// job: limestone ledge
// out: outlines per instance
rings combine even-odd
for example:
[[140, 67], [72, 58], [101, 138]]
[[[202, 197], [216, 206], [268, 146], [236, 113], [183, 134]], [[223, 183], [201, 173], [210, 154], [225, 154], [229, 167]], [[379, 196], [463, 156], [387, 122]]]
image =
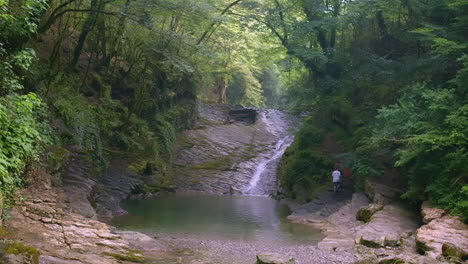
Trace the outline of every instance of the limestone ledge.
[[418, 229], [416, 233], [416, 240], [417, 250], [422, 254], [424, 254], [434, 259], [441, 259], [441, 257], [447, 257], [450, 259], [457, 258], [460, 263], [468, 260], [468, 226], [462, 222], [460, 218], [456, 216], [447, 215], [436, 219], [434, 219], [427, 224]]
[[119, 232], [112, 227], [102, 222], [84, 217], [77, 213], [67, 209], [64, 191], [58, 188], [50, 188], [46, 190], [28, 189], [21, 191], [16, 207], [12, 209], [5, 224], [7, 232], [4, 238], [12, 240], [20, 240], [25, 244], [38, 249], [41, 253], [39, 263], [79, 263], [100, 264], [123, 263], [139, 263], [144, 261], [146, 256], [171, 251], [165, 245], [143, 234], [135, 232]]

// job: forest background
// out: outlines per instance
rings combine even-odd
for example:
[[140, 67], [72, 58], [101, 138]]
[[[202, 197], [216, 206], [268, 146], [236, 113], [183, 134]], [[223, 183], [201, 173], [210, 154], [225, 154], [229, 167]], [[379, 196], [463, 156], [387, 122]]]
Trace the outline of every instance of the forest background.
[[[165, 179], [157, 189], [172, 188], [171, 176], [165, 173], [177, 132], [191, 127], [196, 119], [196, 102], [226, 103], [257, 107], [278, 108], [308, 115], [293, 144], [284, 155], [280, 170], [281, 184], [285, 194], [301, 201], [312, 199], [315, 190], [329, 181], [328, 175], [334, 160], [339, 160], [352, 170], [357, 186], [363, 186], [366, 178], [386, 177], [405, 191], [402, 198], [415, 206], [426, 199], [468, 220], [468, 101], [468, 0], [145, 0], [0, 0], [0, 188], [7, 206], [14, 192], [30, 179], [37, 179], [38, 168], [45, 166], [50, 173], [58, 170], [64, 156], [71, 148], [87, 155], [94, 166], [94, 177], [98, 178], [112, 159], [123, 155], [128, 159], [150, 160]], [[323, 143], [331, 137], [343, 147], [339, 156], [330, 156], [322, 150]]]

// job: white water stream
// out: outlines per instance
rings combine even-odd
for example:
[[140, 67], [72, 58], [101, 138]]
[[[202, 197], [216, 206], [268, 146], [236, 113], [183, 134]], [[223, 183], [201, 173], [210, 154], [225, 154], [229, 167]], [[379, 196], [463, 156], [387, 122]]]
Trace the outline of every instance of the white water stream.
[[264, 157], [260, 160], [256, 166], [252, 177], [248, 185], [243, 192], [242, 194], [266, 196], [270, 195], [276, 184], [277, 178], [276, 172], [279, 161], [287, 148], [292, 144], [294, 137], [288, 133], [287, 129], [289, 128], [287, 117], [281, 112], [277, 110], [264, 110], [259, 117], [261, 117], [260, 121], [264, 123], [267, 131], [268, 131], [278, 139], [274, 149], [268, 151]]

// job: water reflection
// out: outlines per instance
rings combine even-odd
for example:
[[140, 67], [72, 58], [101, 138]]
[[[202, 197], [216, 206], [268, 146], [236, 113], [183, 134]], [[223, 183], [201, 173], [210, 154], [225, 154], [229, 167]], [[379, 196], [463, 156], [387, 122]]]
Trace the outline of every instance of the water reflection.
[[323, 237], [319, 231], [308, 226], [290, 223], [286, 218], [288, 211], [287, 207], [268, 197], [248, 196], [173, 195], [169, 195], [146, 200], [128, 201], [122, 206], [129, 211], [129, 215], [116, 218], [113, 223], [118, 227], [148, 233], [173, 234], [182, 234], [186, 237], [200, 237], [210, 239], [223, 239], [267, 243], [272, 242], [294, 244], [298, 243], [315, 244]]

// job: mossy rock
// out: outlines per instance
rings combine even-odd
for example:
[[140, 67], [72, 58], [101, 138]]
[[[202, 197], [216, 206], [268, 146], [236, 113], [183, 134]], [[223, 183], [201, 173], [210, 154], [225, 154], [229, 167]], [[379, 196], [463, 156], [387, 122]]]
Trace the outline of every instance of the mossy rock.
[[230, 170], [232, 165], [232, 163], [233, 155], [224, 155], [226, 156], [222, 156], [219, 160], [210, 161], [198, 164], [197, 164], [191, 168], [193, 169], [197, 169], [216, 170], [223, 171]]
[[454, 257], [458, 258], [464, 261], [467, 260], [468, 260], [468, 252], [450, 243], [444, 243], [442, 246], [442, 252], [443, 256], [447, 256]]
[[265, 253], [267, 254], [261, 254], [257, 255], [257, 260], [256, 264], [296, 264], [296, 262], [294, 258], [285, 257], [275, 254], [269, 253]]
[[374, 259], [363, 259], [359, 260], [352, 262], [352, 264], [375, 264], [376, 262], [376, 260]]
[[403, 264], [408, 263], [402, 259], [394, 257], [390, 257], [392, 258], [387, 258], [378, 262], [378, 264]]
[[139, 263], [143, 263], [145, 260], [145, 258], [142, 252], [137, 250], [129, 249], [128, 250], [126, 253], [113, 253], [107, 252], [103, 253], [104, 255], [109, 256], [121, 261], [127, 261]]
[[38, 264], [39, 262], [40, 251], [37, 249], [33, 247], [27, 246], [19, 242], [15, 241], [2, 241], [4, 242], [0, 242], [0, 256], [3, 258], [9, 255], [21, 256], [22, 261], [23, 263], [32, 264]]
[[383, 209], [383, 206], [378, 204], [369, 204], [369, 205], [361, 207], [356, 214], [356, 219], [360, 221], [362, 221], [366, 223], [370, 221], [375, 212], [379, 211]]
[[428, 251], [433, 250], [433, 249], [424, 243], [419, 240], [418, 239], [416, 235], [416, 249], [418, 253], [423, 255]]
[[371, 239], [361, 237], [359, 241], [359, 244], [363, 245], [370, 248], [380, 248], [384, 246], [378, 242], [374, 241], [370, 238]]

